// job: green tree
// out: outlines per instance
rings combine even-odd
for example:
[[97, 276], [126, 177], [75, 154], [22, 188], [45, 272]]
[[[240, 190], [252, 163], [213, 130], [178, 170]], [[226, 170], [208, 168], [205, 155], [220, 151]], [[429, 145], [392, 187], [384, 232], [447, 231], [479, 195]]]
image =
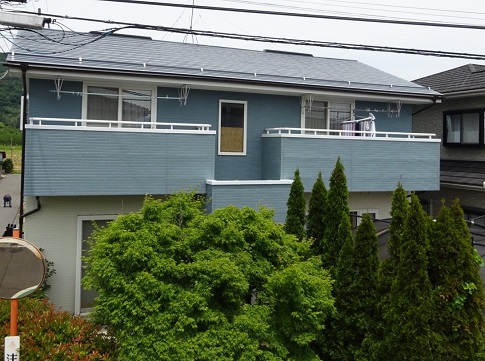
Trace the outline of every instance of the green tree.
[[[23, 93], [22, 88], [22, 82], [20, 78], [7, 74], [0, 82], [0, 122], [18, 131], [20, 123], [20, 109], [21, 97]], [[6, 59], [6, 53], [0, 53], [0, 72], [3, 74], [7, 69], [2, 65]], [[0, 144], [2, 144], [1, 140]]]
[[485, 305], [485, 298], [479, 271], [482, 261], [471, 243], [471, 234], [464, 220], [463, 211], [456, 200], [452, 206], [451, 210], [443, 203], [435, 222], [430, 240], [429, 261], [429, 273], [431, 282], [434, 288], [434, 296], [436, 308], [436, 314], [433, 324], [436, 332], [442, 336], [439, 360], [475, 360], [483, 348], [484, 317], [482, 311]]
[[354, 247], [354, 257], [353, 266], [355, 274], [351, 288], [353, 291], [352, 304], [347, 313], [352, 316], [354, 326], [353, 341], [349, 346], [353, 351], [354, 359], [357, 354], [362, 354], [361, 349], [364, 339], [379, 325], [378, 314], [378, 303], [379, 299], [378, 290], [378, 278], [380, 263], [378, 256], [378, 246], [376, 230], [370, 214], [364, 214], [355, 236]]
[[349, 218], [348, 195], [347, 182], [344, 167], [338, 158], [334, 169], [330, 178], [330, 187], [327, 194], [327, 199], [324, 218], [325, 228], [321, 250], [317, 250], [317, 254], [321, 254], [324, 267], [328, 268], [332, 273], [332, 268], [334, 268], [337, 262], [340, 251], [344, 241], [338, 237], [339, 224], [343, 221], [342, 212]]
[[299, 168], [295, 170], [293, 182], [290, 189], [289, 197], [287, 203], [287, 213], [285, 223], [285, 231], [289, 234], [293, 234], [301, 241], [305, 236], [305, 221], [306, 203], [304, 193], [304, 188], [300, 176]]
[[389, 258], [383, 260], [379, 267], [378, 276], [378, 285], [377, 292], [378, 296], [377, 303], [376, 314], [374, 318], [374, 325], [367, 334], [363, 344], [362, 350], [359, 353], [358, 360], [372, 360], [385, 359], [386, 356], [380, 356], [381, 348], [384, 336], [383, 309], [389, 306], [389, 299], [392, 285], [395, 280], [401, 252], [401, 246], [405, 223], [409, 210], [409, 203], [407, 198], [407, 194], [400, 181], [392, 194], [391, 219], [389, 230], [389, 237], [387, 243]]
[[354, 241], [349, 217], [343, 212], [342, 217], [343, 220], [339, 227], [339, 238], [344, 240], [338, 259], [335, 271], [333, 294], [335, 299], [335, 303], [336, 313], [327, 320], [327, 329], [322, 336], [320, 351], [321, 359], [326, 360], [352, 360], [355, 348], [351, 347], [354, 340], [355, 328], [352, 315], [354, 311], [352, 310], [354, 297], [354, 292], [353, 288], [356, 275], [356, 271], [354, 267], [355, 256]]
[[321, 248], [320, 244], [323, 238], [324, 230], [324, 224], [325, 208], [327, 192], [325, 185], [323, 181], [321, 172], [320, 172], [313, 186], [309, 202], [308, 216], [307, 221], [307, 237], [313, 239], [315, 249], [319, 249]]
[[334, 310], [330, 277], [317, 258], [310, 258], [311, 251], [307, 242], [299, 242], [273, 221], [273, 212], [263, 208], [258, 211], [248, 208], [226, 207], [205, 216], [202, 201], [193, 199], [194, 195], [181, 193], [162, 201], [147, 198], [140, 212], [121, 216], [107, 226], [96, 231], [87, 258], [87, 274], [83, 282], [86, 287], [96, 288], [99, 293], [93, 318], [111, 331], [118, 344], [118, 361], [140, 359], [161, 360], [317, 360], [310, 344], [320, 335], [326, 316]]
[[384, 337], [383, 344], [384, 349], [382, 360], [409, 361], [414, 361], [438, 360], [436, 353], [438, 338], [430, 326], [435, 315], [431, 284], [428, 274], [428, 258], [427, 254], [429, 247], [428, 232], [429, 222], [416, 195], [412, 194], [410, 208], [405, 221], [404, 229], [401, 240], [400, 260], [396, 268], [396, 276], [391, 288], [387, 306], [383, 309], [384, 325]]

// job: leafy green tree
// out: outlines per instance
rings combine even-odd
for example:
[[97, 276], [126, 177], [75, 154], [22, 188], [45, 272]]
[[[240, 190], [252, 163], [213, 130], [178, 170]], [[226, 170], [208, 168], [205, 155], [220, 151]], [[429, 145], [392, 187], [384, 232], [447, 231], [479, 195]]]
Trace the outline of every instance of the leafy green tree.
[[438, 337], [433, 331], [431, 325], [434, 316], [435, 316], [431, 282], [428, 275], [428, 258], [427, 254], [429, 247], [428, 232], [429, 222], [416, 195], [412, 193], [410, 208], [405, 221], [404, 229], [401, 240], [400, 260], [396, 268], [396, 277], [392, 285], [387, 304], [383, 311], [384, 325], [383, 355], [381, 360], [410, 361], [438, 360], [436, 353]]
[[159, 360], [318, 360], [310, 345], [321, 334], [325, 319], [334, 310], [330, 277], [317, 258], [312, 258], [308, 242], [299, 242], [273, 221], [273, 212], [263, 208], [258, 211], [248, 208], [227, 207], [205, 216], [202, 201], [194, 198], [193, 194], [182, 193], [172, 196], [164, 202], [147, 198], [140, 212], [121, 216], [107, 226], [96, 231], [87, 258], [87, 274], [83, 282], [86, 287], [96, 288], [99, 293], [93, 318], [111, 331], [118, 344], [117, 361], [140, 359]]
[[344, 167], [338, 158], [334, 169], [330, 178], [330, 187], [327, 196], [324, 221], [325, 227], [321, 250], [317, 250], [317, 254], [321, 254], [324, 267], [328, 268], [331, 272], [336, 265], [340, 251], [344, 241], [338, 237], [338, 229], [343, 219], [341, 214], [344, 213], [349, 217], [348, 196], [347, 182]]
[[293, 182], [290, 189], [289, 197], [287, 203], [287, 213], [285, 223], [285, 231], [289, 234], [293, 234], [301, 241], [305, 236], [305, 222], [306, 202], [304, 194], [304, 188], [301, 179], [299, 169], [296, 169]]
[[321, 248], [320, 244], [323, 238], [324, 230], [324, 224], [325, 208], [327, 192], [325, 185], [323, 181], [321, 172], [320, 172], [313, 186], [309, 202], [308, 216], [307, 221], [307, 236], [309, 239], [312, 238], [314, 243], [314, 248], [319, 249]]
[[451, 210], [443, 203], [435, 222], [430, 240], [429, 261], [429, 271], [430, 279], [434, 288], [434, 296], [436, 308], [436, 314], [433, 324], [436, 332], [442, 336], [442, 341], [440, 349], [440, 360], [475, 360], [483, 348], [483, 333], [485, 329], [484, 317], [482, 311], [485, 305], [485, 298], [479, 271], [482, 261], [471, 243], [471, 234], [464, 220], [463, 211], [456, 200], [452, 206]]

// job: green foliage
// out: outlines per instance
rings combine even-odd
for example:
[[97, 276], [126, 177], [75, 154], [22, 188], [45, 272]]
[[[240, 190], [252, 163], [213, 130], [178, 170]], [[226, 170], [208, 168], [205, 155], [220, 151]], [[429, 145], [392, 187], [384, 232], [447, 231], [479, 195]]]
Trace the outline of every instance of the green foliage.
[[323, 265], [332, 271], [332, 268], [336, 265], [339, 254], [344, 241], [338, 237], [338, 230], [342, 219], [342, 213], [345, 213], [349, 218], [348, 195], [347, 182], [344, 169], [339, 157], [330, 178], [330, 188], [327, 195], [326, 209], [324, 223], [325, 221], [325, 230], [322, 245], [322, 249], [316, 252], [322, 255]]
[[313, 239], [313, 246], [316, 250], [320, 250], [324, 232], [324, 220], [327, 191], [323, 181], [321, 172], [320, 172], [313, 186], [309, 202], [309, 205], [307, 221], [307, 237]]
[[300, 176], [299, 170], [296, 169], [293, 182], [290, 189], [289, 197], [287, 203], [287, 213], [285, 221], [285, 231], [289, 234], [293, 234], [301, 241], [305, 236], [305, 221], [306, 203], [304, 193], [304, 188]]
[[428, 231], [429, 222], [416, 195], [412, 194], [409, 211], [405, 221], [401, 242], [400, 260], [396, 268], [396, 277], [392, 285], [388, 303], [384, 308], [384, 335], [385, 333], [383, 360], [391, 359], [398, 361], [406, 360], [413, 361], [437, 360], [436, 350], [439, 337], [431, 328], [431, 323], [435, 315], [431, 284], [428, 274], [428, 260], [427, 253], [429, 248]]
[[474, 360], [483, 349], [483, 333], [485, 329], [485, 323], [482, 311], [485, 305], [484, 293], [478, 265], [475, 256], [476, 252], [471, 243], [471, 234], [464, 220], [463, 213], [457, 201], [455, 201], [451, 210], [443, 203], [435, 222], [430, 240], [429, 261], [429, 269], [430, 279], [434, 287], [434, 294], [436, 309], [436, 314], [433, 324], [435, 331], [443, 335], [443, 341], [440, 348], [440, 360]]
[[[81, 360], [90, 361], [97, 361], [114, 359], [109, 356], [111, 349], [109, 337], [102, 333], [99, 327], [88, 321], [74, 316], [67, 312], [56, 311], [53, 305], [46, 301], [35, 298], [24, 298], [19, 300], [19, 308], [18, 329], [21, 340], [20, 351], [21, 360], [28, 361], [48, 360], [57, 361]], [[10, 327], [10, 301], [0, 300], [0, 340], [9, 335]], [[3, 360], [3, 346], [0, 354]]]
[[14, 168], [13, 162], [12, 159], [8, 158], [6, 158], [2, 163], [2, 169], [6, 172], [4, 173], [9, 174], [13, 172]]
[[[21, 97], [23, 93], [22, 86], [22, 82], [20, 78], [14, 77], [7, 73], [7, 76], [0, 81], [0, 123], [15, 129], [19, 129], [20, 117], [20, 109]], [[2, 64], [6, 59], [6, 53], [0, 53], [0, 72], [3, 73], [7, 70]], [[0, 144], [10, 144], [10, 138], [7, 143], [2, 140], [2, 130], [0, 127]], [[21, 143], [13, 143], [17, 145]]]
[[330, 294], [331, 284], [327, 273], [316, 260], [307, 257], [311, 254], [308, 242], [299, 242], [273, 221], [273, 212], [263, 208], [258, 211], [248, 208], [226, 207], [205, 216], [202, 201], [194, 198], [194, 194], [177, 194], [162, 202], [147, 198], [140, 212], [121, 216], [104, 228], [95, 231], [87, 260], [87, 275], [83, 281], [85, 286], [96, 288], [99, 293], [93, 318], [112, 331], [118, 344], [117, 361], [142, 359], [156, 360], [317, 360], [309, 345], [319, 334], [325, 317], [333, 310], [333, 300]]
[[355, 272], [354, 266], [355, 254], [354, 241], [351, 227], [350, 218], [343, 213], [342, 215], [343, 219], [339, 227], [339, 238], [344, 240], [339, 256], [335, 271], [335, 281], [332, 294], [335, 298], [336, 313], [327, 322], [327, 329], [322, 336], [319, 353], [323, 360], [351, 360], [355, 349], [349, 347], [353, 341], [355, 325], [353, 324], [352, 315], [353, 314], [352, 305], [354, 296], [352, 287], [354, 282]]
[[21, 145], [22, 143], [22, 135], [21, 131], [17, 128], [9, 127], [11, 126], [6, 126], [2, 123], [0, 123], [0, 143], [1, 145], [5, 145], [5, 147], [12, 145]]

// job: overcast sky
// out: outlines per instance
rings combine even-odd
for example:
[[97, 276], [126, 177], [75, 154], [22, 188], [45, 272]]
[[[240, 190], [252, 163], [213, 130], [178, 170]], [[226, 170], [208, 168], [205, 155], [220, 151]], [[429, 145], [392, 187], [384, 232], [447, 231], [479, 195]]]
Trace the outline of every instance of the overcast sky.
[[[236, 13], [205, 10], [194, 10], [161, 6], [107, 2], [96, 0], [29, 0], [27, 4], [14, 6], [16, 9], [34, 11], [40, 8], [43, 13], [106, 20], [183, 28], [190, 28], [199, 30], [332, 42], [480, 54], [485, 54], [485, 30], [476, 30], [383, 24]], [[308, 0], [304, 1], [290, 0], [150, 0], [158, 2], [228, 7], [341, 16], [365, 17], [378, 16], [390, 19], [468, 24], [485, 26], [485, 1], [477, 0], [391, 0], [355, 0], [351, 1], [333, 0]], [[124, 31], [163, 40], [252, 49], [274, 49], [309, 53], [321, 57], [355, 59], [405, 79], [411, 80], [469, 63], [485, 64], [484, 61], [377, 52], [263, 43], [198, 36], [194, 37], [173, 33], [126, 30]], [[59, 23], [76, 31], [99, 30], [119, 26], [60, 18]]]

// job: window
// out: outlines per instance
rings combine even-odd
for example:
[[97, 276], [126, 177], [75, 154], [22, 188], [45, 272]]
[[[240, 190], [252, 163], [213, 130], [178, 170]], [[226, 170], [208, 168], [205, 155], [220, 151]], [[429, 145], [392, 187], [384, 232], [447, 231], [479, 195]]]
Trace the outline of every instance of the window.
[[347, 102], [331, 102], [314, 100], [310, 103], [306, 102], [303, 125], [302, 128], [313, 129], [341, 129], [340, 122], [352, 119], [352, 115], [353, 103]]
[[444, 145], [484, 145], [484, 109], [480, 110], [474, 110], [445, 112], [444, 114]]
[[85, 240], [88, 240], [95, 228], [95, 226], [102, 227], [115, 218], [115, 216], [87, 216], [85, 217], [78, 217], [78, 241], [77, 258], [76, 283], [75, 312], [78, 314], [90, 312], [93, 308], [95, 304], [95, 299], [98, 295], [95, 290], [88, 290], [83, 288], [81, 281], [85, 274], [85, 263], [82, 259], [87, 253], [89, 249], [89, 243]]
[[352, 229], [353, 229], [357, 228], [360, 224], [362, 219], [363, 214], [370, 214], [371, 218], [374, 219], [378, 219], [378, 210], [374, 209], [370, 210], [353, 210], [349, 212]]
[[220, 100], [219, 105], [219, 155], [246, 155], [247, 116], [247, 102], [243, 101], [238, 101]]
[[[124, 88], [118, 87], [87, 86], [86, 91], [87, 95], [86, 100], [86, 105], [85, 118], [95, 120], [107, 120], [142, 123], [150, 123], [152, 120], [152, 105], [153, 101], [152, 96], [155, 92], [151, 90], [145, 90], [128, 87]], [[126, 127], [140, 128], [141, 125], [130, 123], [122, 125]], [[98, 125], [104, 125], [102, 122]]]

